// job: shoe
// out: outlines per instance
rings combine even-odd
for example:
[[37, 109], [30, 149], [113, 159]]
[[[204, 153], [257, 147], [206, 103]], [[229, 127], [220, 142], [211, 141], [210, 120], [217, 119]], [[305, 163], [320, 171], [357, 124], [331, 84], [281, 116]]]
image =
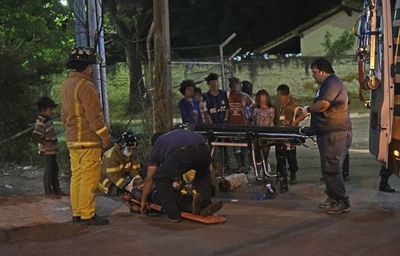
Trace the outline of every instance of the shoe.
[[328, 214], [335, 215], [341, 214], [344, 213], [349, 212], [350, 208], [350, 206], [349, 204], [342, 201], [341, 201], [333, 204], [333, 206], [325, 210], [324, 212]]
[[289, 182], [291, 186], [292, 185], [297, 184], [297, 178], [296, 173], [292, 172], [290, 174], [290, 178]]
[[56, 195], [61, 196], [69, 196], [69, 194], [64, 192], [60, 190], [53, 193]]
[[288, 191], [288, 183], [287, 178], [280, 178], [279, 181], [280, 187], [280, 191], [278, 192], [283, 193], [284, 193]]
[[45, 194], [46, 197], [50, 199], [59, 199], [62, 197], [60, 195], [54, 194]]
[[382, 177], [381, 178], [381, 179], [379, 187], [379, 191], [391, 193], [394, 193], [395, 191], [395, 189], [391, 187], [388, 183], [388, 178]]
[[379, 191], [391, 193], [393, 193], [397, 191], [388, 184], [385, 185], [381, 186], [380, 184], [379, 189]]
[[166, 219], [170, 222], [174, 223], [178, 223], [182, 221], [182, 219], [180, 217], [176, 218], [172, 218], [166, 217]]
[[94, 226], [101, 225], [107, 225], [109, 224], [109, 220], [103, 217], [98, 216], [95, 214], [92, 218], [88, 219], [81, 219], [81, 223], [87, 225], [96, 225]]
[[212, 215], [217, 212], [222, 208], [224, 202], [220, 201], [219, 202], [213, 203], [209, 205], [202, 210], [201, 209], [200, 215], [203, 216], [208, 216]]
[[319, 204], [319, 208], [324, 209], [328, 209], [332, 207], [335, 203], [337, 203], [336, 201], [328, 197], [325, 201]]
[[80, 216], [73, 216], [72, 219], [72, 223], [74, 224], [78, 224], [82, 222], [82, 220]]

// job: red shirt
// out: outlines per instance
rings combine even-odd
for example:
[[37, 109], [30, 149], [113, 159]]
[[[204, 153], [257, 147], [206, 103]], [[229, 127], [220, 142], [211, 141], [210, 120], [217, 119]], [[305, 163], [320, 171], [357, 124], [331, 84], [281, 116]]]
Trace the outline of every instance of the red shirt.
[[238, 94], [234, 93], [230, 93], [229, 96], [229, 124], [245, 125], [247, 122], [245, 114], [244, 109], [247, 106], [251, 106], [253, 103], [252, 99], [246, 94], [242, 93]]

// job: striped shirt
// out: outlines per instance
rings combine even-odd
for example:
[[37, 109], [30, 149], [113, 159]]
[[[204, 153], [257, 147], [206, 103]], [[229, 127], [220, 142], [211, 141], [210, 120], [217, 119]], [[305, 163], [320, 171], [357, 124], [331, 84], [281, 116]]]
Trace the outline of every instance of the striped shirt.
[[53, 120], [50, 118], [39, 115], [36, 121], [33, 133], [34, 140], [38, 143], [38, 150], [39, 154], [50, 155], [56, 154], [58, 151], [57, 140], [57, 136], [54, 124], [53, 125]]

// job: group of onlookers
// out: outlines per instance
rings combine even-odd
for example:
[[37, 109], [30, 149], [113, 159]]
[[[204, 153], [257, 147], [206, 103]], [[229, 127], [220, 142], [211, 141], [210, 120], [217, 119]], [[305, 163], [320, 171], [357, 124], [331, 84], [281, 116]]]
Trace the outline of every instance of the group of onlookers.
[[[218, 75], [214, 73], [210, 73], [205, 79], [209, 87], [208, 91], [204, 93], [198, 88], [193, 80], [184, 80], [180, 86], [180, 91], [184, 97], [178, 103], [183, 123], [202, 124], [202, 123], [211, 124], [249, 125], [262, 126], [297, 126], [304, 116], [299, 105], [290, 95], [290, 90], [288, 86], [284, 84], [278, 85], [275, 102], [273, 103], [267, 90], [263, 89], [256, 92], [255, 99], [252, 98], [253, 85], [248, 81], [241, 81], [235, 77], [229, 78], [229, 92], [219, 89], [218, 79]], [[288, 162], [290, 174], [290, 184], [297, 184], [296, 173], [298, 169], [296, 157], [296, 146], [282, 143], [276, 146], [277, 170], [278, 176], [282, 193], [288, 190], [287, 168], [285, 163]], [[235, 148], [234, 153], [238, 166], [237, 172], [247, 172], [250, 166], [245, 166], [245, 160], [249, 154], [246, 148]], [[261, 146], [264, 158], [268, 160], [269, 150], [269, 145]], [[229, 169], [228, 161], [224, 160], [224, 169]], [[226, 159], [227, 151], [225, 147], [222, 153], [226, 156], [222, 159]], [[260, 163], [260, 156], [258, 155], [256, 163]]]

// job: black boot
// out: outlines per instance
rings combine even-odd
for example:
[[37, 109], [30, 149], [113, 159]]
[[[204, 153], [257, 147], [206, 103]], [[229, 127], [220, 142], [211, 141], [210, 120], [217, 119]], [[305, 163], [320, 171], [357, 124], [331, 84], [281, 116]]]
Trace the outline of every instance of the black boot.
[[81, 224], [89, 225], [93, 225], [97, 226], [98, 225], [108, 225], [109, 223], [108, 219], [107, 219], [103, 217], [98, 216], [95, 214], [92, 218], [88, 219], [81, 219]]
[[280, 188], [280, 193], [284, 193], [288, 191], [288, 182], [286, 177], [282, 177], [277, 180], [279, 180]]
[[395, 189], [391, 187], [388, 183], [388, 178], [386, 177], [381, 177], [379, 188], [379, 191], [392, 193], [395, 192]]

